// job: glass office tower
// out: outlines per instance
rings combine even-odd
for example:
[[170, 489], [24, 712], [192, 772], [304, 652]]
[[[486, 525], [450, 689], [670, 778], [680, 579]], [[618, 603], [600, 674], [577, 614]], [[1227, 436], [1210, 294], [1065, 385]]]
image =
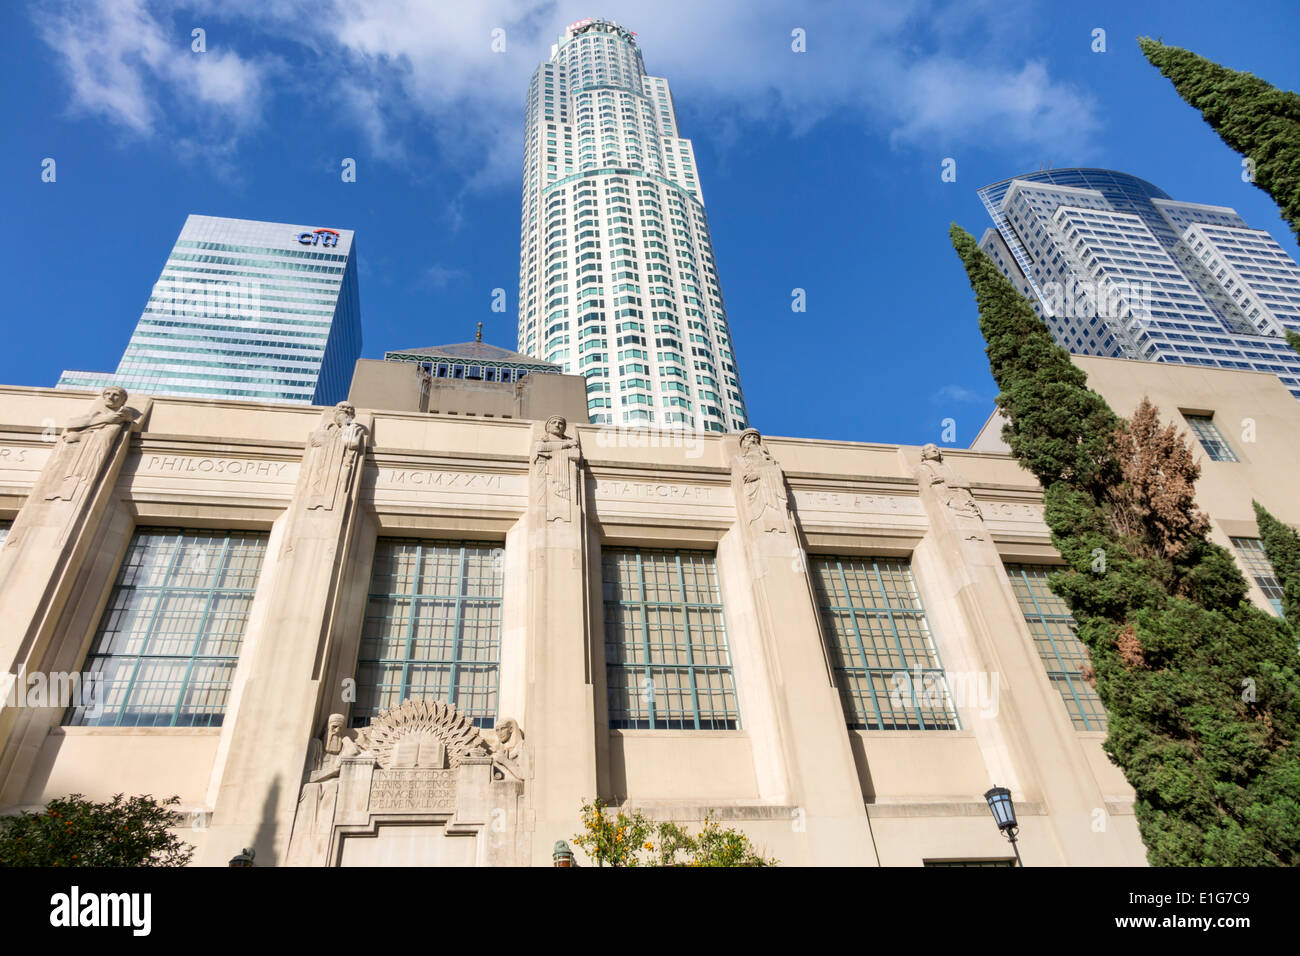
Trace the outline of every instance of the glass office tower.
[[58, 388], [93, 389], [117, 383], [134, 393], [328, 405], [345, 399], [362, 343], [357, 272], [353, 231], [317, 227], [190, 215], [162, 271], [115, 373], [64, 371], [57, 384]]
[[647, 75], [634, 33], [609, 20], [586, 19], [570, 24], [532, 78], [527, 103], [521, 227], [518, 350], [585, 377], [592, 423], [662, 426], [716, 432], [743, 430], [748, 420], [691, 143], [680, 136], [667, 80]]
[[1252, 229], [1231, 208], [1176, 201], [1144, 179], [1104, 169], [1057, 169], [1021, 175], [985, 187], [978, 192], [995, 224], [981, 239], [981, 246], [1030, 300], [1062, 346], [1075, 353], [1271, 372], [1300, 399], [1300, 357], [1284, 341], [1287, 328], [1300, 332], [1300, 267], [1266, 231]]

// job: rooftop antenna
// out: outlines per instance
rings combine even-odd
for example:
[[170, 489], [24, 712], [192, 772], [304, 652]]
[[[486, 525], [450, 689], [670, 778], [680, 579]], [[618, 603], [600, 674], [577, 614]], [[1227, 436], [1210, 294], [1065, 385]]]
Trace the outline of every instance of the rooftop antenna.
[[482, 324], [483, 324], [480, 320], [477, 324], [477, 328], [475, 341], [481, 343], [482, 339]]

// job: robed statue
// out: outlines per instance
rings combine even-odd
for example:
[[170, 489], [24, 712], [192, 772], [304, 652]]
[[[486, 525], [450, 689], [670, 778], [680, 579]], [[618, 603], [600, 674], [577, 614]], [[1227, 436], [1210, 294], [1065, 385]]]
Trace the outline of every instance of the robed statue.
[[531, 461], [533, 493], [545, 522], [559, 520], [572, 521], [574, 502], [581, 489], [579, 478], [581, 454], [577, 438], [566, 437], [567, 420], [561, 416], [553, 416], [545, 422], [545, 433], [535, 444]]
[[355, 421], [355, 407], [345, 401], [337, 404], [330, 420], [323, 423], [310, 435], [304, 461], [308, 510], [322, 509], [333, 510], [340, 488], [349, 488], [365, 445], [367, 432], [364, 426]]
[[739, 484], [745, 517], [754, 529], [761, 532], [785, 532], [790, 530], [790, 519], [788, 495], [783, 470], [762, 444], [760, 433], [756, 429], [750, 428], [743, 431], [740, 438], [740, 452], [732, 461], [733, 484]]
[[94, 482], [106, 462], [124, 426], [134, 421], [137, 412], [125, 406], [128, 395], [122, 387], [113, 385], [105, 388], [86, 413], [72, 418], [66, 425], [52, 462], [47, 467], [49, 475], [60, 475], [44, 495], [44, 500], [72, 500], [79, 486], [84, 482]]
[[940, 502], [957, 516], [974, 519], [982, 519], [982, 513], [972, 494], [970, 484], [946, 461], [937, 445], [930, 443], [922, 447], [920, 465], [918, 469], [918, 481], [932, 489]]
[[492, 758], [495, 776], [499, 779], [511, 778], [517, 780], [523, 780], [528, 776], [527, 753], [524, 743], [522, 730], [514, 718], [506, 718], [498, 721], [493, 729], [482, 731], [481, 736]]
[[344, 716], [338, 713], [329, 715], [323, 737], [310, 741], [308, 764], [309, 782], [313, 783], [334, 778], [339, 775], [342, 758], [361, 754], [369, 746], [365, 729], [350, 731], [346, 729]]

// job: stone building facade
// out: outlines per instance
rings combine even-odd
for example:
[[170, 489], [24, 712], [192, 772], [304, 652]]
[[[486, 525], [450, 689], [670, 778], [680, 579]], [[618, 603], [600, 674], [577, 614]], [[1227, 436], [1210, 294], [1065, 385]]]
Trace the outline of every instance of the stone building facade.
[[[0, 387], [0, 602], [3, 669], [21, 679], [0, 712], [0, 812], [14, 812], [75, 791], [100, 799], [119, 792], [180, 796], [199, 865], [221, 865], [248, 846], [260, 865], [550, 865], [553, 844], [577, 833], [580, 803], [595, 796], [690, 826], [709, 811], [787, 865], [904, 865], [1005, 860], [1011, 856], [981, 797], [991, 786], [1009, 786], [1017, 803], [1025, 865], [1143, 864], [1129, 786], [1103, 753], [1104, 717], [1080, 672], [1087, 659], [1043, 581], [1057, 559], [1041, 517], [1040, 489], [986, 430], [980, 450], [636, 430], [564, 422], [244, 403]], [[1300, 409], [1273, 375], [1081, 359], [1094, 384], [1124, 414], [1147, 392], [1166, 411], [1213, 416], [1238, 460], [1207, 461], [1201, 499], [1224, 545], [1253, 537], [1252, 496], [1295, 524]], [[86, 673], [79, 700], [54, 700], [57, 675]], [[31, 675], [47, 675], [49, 697], [32, 694]], [[1238, 440], [1237, 421], [1253, 420], [1252, 441]], [[1269, 607], [1263, 573], [1254, 598]]]

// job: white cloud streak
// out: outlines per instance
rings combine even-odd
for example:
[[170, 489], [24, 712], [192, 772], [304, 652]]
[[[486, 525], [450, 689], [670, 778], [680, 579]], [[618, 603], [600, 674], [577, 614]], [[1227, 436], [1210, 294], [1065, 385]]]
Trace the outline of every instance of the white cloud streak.
[[[72, 107], [141, 135], [179, 134], [230, 139], [257, 125], [270, 110], [272, 94], [305, 101], [325, 94], [333, 111], [369, 148], [373, 158], [420, 173], [430, 166], [415, 142], [431, 136], [442, 167], [458, 171], [470, 188], [517, 180], [522, 152], [521, 130], [528, 79], [566, 23], [590, 13], [585, 0], [498, 0], [468, 4], [411, 0], [225, 0], [217, 20], [164, 0], [68, 0], [32, 13], [41, 35], [56, 55], [72, 91]], [[1041, 52], [1033, 48], [1032, 16], [1010, 0], [995, 5], [980, 0], [813, 3], [794, 8], [778, 0], [661, 0], [652, 6], [630, 0], [605, 0], [601, 12], [638, 31], [650, 73], [667, 77], [690, 118], [729, 128], [757, 122], [801, 135], [830, 115], [854, 115], [897, 150], [922, 149], [947, 155], [960, 147], [1045, 149], [1056, 156], [1085, 154], [1099, 125], [1096, 105], [1087, 94], [1053, 77]], [[191, 53], [187, 23], [210, 21], [207, 54]], [[284, 65], [266, 49], [288, 45], [305, 64]], [[806, 30], [807, 53], [791, 52], [791, 30]], [[505, 30], [506, 53], [492, 52], [492, 30]], [[1012, 24], [1024, 22], [1024, 34], [1007, 36]]]

